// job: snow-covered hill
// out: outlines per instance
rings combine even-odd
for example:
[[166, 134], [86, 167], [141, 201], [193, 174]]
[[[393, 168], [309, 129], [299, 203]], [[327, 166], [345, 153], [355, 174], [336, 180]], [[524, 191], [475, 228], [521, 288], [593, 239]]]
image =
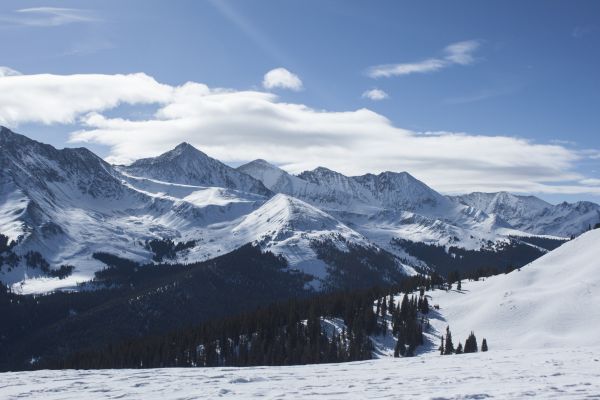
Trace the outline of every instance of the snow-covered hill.
[[434, 324], [441, 333], [449, 324], [455, 339], [455, 344], [465, 339], [470, 331], [474, 330], [479, 340], [484, 336], [495, 349], [540, 349], [556, 347], [600, 346], [600, 296], [600, 228], [583, 234], [531, 263], [506, 275], [500, 275], [476, 282], [463, 282], [462, 291], [433, 291], [431, 303], [440, 305], [443, 319], [434, 320]]

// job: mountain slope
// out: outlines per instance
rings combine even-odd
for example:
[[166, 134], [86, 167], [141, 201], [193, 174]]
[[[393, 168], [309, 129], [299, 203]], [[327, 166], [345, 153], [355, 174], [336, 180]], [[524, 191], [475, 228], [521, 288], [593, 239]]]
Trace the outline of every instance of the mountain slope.
[[272, 193], [259, 181], [210, 157], [187, 143], [182, 143], [173, 149], [157, 157], [141, 159], [136, 161], [130, 165], [120, 167], [121, 171], [134, 176], [154, 179], [166, 182], [200, 186], [208, 186], [228, 188], [267, 196]]
[[436, 322], [441, 332], [449, 324], [454, 336], [464, 339], [472, 329], [480, 341], [484, 336], [494, 349], [537, 348], [587, 346], [600, 346], [600, 310], [597, 306], [600, 301], [600, 230], [596, 229], [583, 234], [531, 263], [506, 275], [498, 275], [479, 282], [463, 282], [463, 293], [439, 291], [432, 293], [432, 302], [440, 305], [444, 320]]

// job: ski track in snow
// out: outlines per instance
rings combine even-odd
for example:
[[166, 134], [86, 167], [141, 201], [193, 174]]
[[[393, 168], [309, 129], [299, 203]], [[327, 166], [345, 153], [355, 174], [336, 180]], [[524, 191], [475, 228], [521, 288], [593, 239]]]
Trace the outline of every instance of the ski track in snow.
[[81, 370], [20, 372], [0, 374], [0, 399], [88, 399], [203, 399], [226, 398], [299, 399], [404, 399], [423, 398], [427, 399], [546, 398], [600, 398], [600, 348], [523, 351], [514, 350], [509, 351], [493, 350], [483, 353], [449, 356], [429, 355], [421, 357], [395, 359], [391, 358], [361, 362], [281, 367], [219, 368], [132, 370], [105, 370], [91, 371]]

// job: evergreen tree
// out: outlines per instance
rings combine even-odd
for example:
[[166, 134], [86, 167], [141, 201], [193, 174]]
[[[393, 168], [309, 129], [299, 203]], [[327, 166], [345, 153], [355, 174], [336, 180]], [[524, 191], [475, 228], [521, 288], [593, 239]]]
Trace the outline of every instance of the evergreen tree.
[[484, 338], [482, 342], [481, 351], [484, 352], [488, 351], [488, 348], [486, 339]]
[[445, 345], [444, 354], [447, 355], [453, 354], [455, 350], [454, 347], [452, 340], [452, 336], [450, 331], [449, 326], [447, 326], [446, 335], [446, 341]]
[[386, 297], [383, 297], [383, 300], [381, 306], [381, 316], [384, 317], [387, 315], [387, 304]]
[[478, 347], [476, 338], [473, 332], [471, 332], [469, 336], [465, 342], [464, 353], [471, 353], [476, 352], [478, 351]]
[[399, 339], [396, 343], [396, 347], [394, 347], [394, 357], [398, 358], [399, 356], [400, 358], [400, 341]]
[[443, 335], [440, 336], [441, 339], [441, 343], [439, 348], [441, 356], [442, 355], [444, 355], [445, 348], [444, 343], [444, 339]]
[[462, 354], [463, 352], [463, 347], [461, 343], [459, 341], [459, 343], [456, 349], [456, 354]]

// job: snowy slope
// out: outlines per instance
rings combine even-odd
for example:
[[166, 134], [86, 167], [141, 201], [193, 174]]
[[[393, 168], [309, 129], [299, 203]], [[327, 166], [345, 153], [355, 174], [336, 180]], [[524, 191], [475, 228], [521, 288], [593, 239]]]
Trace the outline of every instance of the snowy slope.
[[376, 360], [338, 364], [327, 364], [275, 367], [219, 368], [173, 368], [146, 370], [142, 369], [27, 371], [0, 374], [0, 397], [10, 399], [19, 398], [53, 400], [122, 398], [139, 400], [212, 399], [218, 398], [233, 399], [400, 399], [520, 399], [533, 397], [547, 399], [563, 398], [570, 399], [597, 398], [600, 388], [599, 348], [579, 349], [530, 350], [526, 355], [521, 351], [495, 351], [457, 356], [439, 356]]
[[582, 235], [527, 265], [506, 275], [500, 275], [478, 282], [463, 282], [463, 292], [451, 291], [433, 291], [431, 304], [440, 304], [443, 320], [437, 320], [437, 328], [441, 333], [449, 323], [457, 344], [459, 339], [463, 341], [472, 329], [479, 339], [486, 337], [490, 345], [498, 349], [537, 348], [591, 346], [600, 346], [600, 296], [600, 230], [593, 230]]

